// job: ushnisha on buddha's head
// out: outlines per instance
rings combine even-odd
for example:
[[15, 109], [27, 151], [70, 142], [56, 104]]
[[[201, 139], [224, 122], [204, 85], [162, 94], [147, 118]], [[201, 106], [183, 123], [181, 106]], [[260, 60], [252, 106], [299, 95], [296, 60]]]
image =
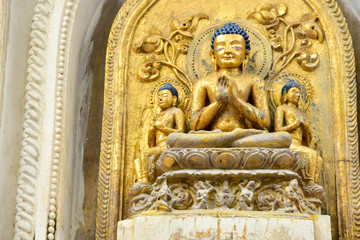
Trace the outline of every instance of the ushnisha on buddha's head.
[[300, 85], [293, 80], [291, 78], [283, 87], [281, 91], [282, 101], [283, 103], [288, 104], [288, 103], [298, 106], [298, 105], [300, 98], [301, 92]]
[[243, 71], [244, 71], [250, 51], [251, 50], [249, 37], [245, 30], [237, 25], [236, 23], [229, 22], [220, 28], [216, 30], [212, 38], [211, 51], [211, 57], [215, 71], [222, 69], [229, 69], [238, 68]]
[[163, 110], [167, 109], [171, 107], [175, 107], [177, 105], [178, 99], [178, 93], [177, 89], [172, 85], [173, 84], [167, 83], [158, 90], [157, 95], [157, 99], [159, 107]]

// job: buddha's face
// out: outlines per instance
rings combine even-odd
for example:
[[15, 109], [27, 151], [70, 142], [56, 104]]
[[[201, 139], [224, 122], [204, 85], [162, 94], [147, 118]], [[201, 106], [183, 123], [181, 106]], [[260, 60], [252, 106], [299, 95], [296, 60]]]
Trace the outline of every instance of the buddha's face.
[[245, 40], [242, 35], [238, 34], [223, 34], [225, 35], [220, 35], [215, 38], [214, 43], [214, 51], [210, 54], [212, 55], [212, 59], [216, 65], [220, 68], [239, 68], [243, 62], [246, 56], [246, 49]]
[[298, 105], [300, 98], [300, 89], [296, 87], [291, 87], [293, 88], [290, 88], [287, 94], [287, 102], [297, 105]]
[[176, 96], [173, 96], [170, 90], [162, 90], [157, 93], [157, 98], [159, 107], [163, 110], [171, 107], [175, 105], [177, 100]]

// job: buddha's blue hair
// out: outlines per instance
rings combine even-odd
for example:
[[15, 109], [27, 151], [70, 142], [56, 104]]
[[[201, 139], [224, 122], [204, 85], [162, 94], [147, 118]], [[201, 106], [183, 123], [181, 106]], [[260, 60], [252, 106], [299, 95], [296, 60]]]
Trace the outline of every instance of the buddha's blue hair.
[[220, 35], [231, 34], [238, 34], [244, 37], [246, 45], [246, 49], [250, 51], [251, 50], [249, 37], [245, 30], [237, 25], [238, 24], [230, 22], [228, 23], [227, 23], [223, 26], [215, 31], [211, 41], [212, 44], [211, 45], [212, 50], [214, 50], [214, 42], [216, 37]]
[[292, 87], [297, 87], [295, 88], [301, 89], [300, 86], [301, 85], [297, 83], [292, 79], [287, 79], [289, 80], [283, 87], [281, 91], [281, 94], [282, 96], [289, 91]]
[[163, 90], [169, 90], [172, 94], [172, 95], [177, 97], [178, 99], [178, 92], [176, 88], [172, 85], [172, 84], [168, 83], [166, 84], [159, 89], [158, 92], [162, 91]]

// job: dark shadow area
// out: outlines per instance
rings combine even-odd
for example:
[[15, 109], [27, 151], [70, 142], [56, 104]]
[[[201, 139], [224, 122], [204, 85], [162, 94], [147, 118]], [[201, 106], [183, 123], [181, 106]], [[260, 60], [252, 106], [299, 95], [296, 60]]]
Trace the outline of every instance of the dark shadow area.
[[[88, 122], [86, 132], [86, 140], [84, 148], [83, 168], [84, 178], [85, 197], [83, 205], [84, 217], [84, 226], [83, 226], [77, 230], [75, 238], [77, 240], [84, 240], [95, 239], [96, 225], [97, 186], [97, 179], [98, 175], [102, 124], [103, 104], [106, 51], [108, 38], [113, 21], [121, 6], [124, 0], [107, 0], [104, 4], [100, 18], [94, 30], [92, 37], [93, 51], [91, 55], [89, 64], [87, 67], [86, 71], [91, 71], [93, 78], [92, 87], [90, 90], [90, 106], [88, 115]], [[83, 109], [89, 106], [82, 106]]]

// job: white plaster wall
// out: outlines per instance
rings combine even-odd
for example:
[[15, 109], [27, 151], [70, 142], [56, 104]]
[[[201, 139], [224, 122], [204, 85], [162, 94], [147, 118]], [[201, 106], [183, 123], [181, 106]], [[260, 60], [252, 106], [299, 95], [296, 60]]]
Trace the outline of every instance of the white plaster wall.
[[[43, 134], [39, 140], [40, 148], [40, 152], [38, 162], [38, 170], [36, 194], [36, 203], [35, 222], [34, 226], [35, 230], [35, 239], [47, 239], [48, 218], [49, 210], [49, 197], [51, 191], [57, 191], [61, 186], [56, 187], [56, 184], [51, 184], [51, 167], [54, 154], [54, 145], [55, 111], [56, 87], [58, 56], [61, 20], [64, 10], [65, 0], [55, 0], [53, 5], [50, 11], [49, 18], [47, 21], [47, 38], [44, 57], [43, 82], [42, 87], [43, 97], [42, 102], [43, 108], [43, 112], [41, 130]], [[40, 4], [41, 0], [36, 1]]]
[[1, 119], [3, 102], [4, 86], [4, 81], [5, 73], [4, 69], [5, 67], [6, 51], [7, 37], [8, 33], [9, 15], [10, 0], [4, 0], [0, 2], [0, 129], [1, 127]]
[[33, 10], [37, 0], [11, 0], [9, 9], [10, 13], [9, 22], [10, 26], [8, 30], [8, 39], [5, 50], [6, 54], [4, 79], [3, 94], [3, 105], [1, 117], [0, 138], [0, 219], [0, 239], [11, 239], [13, 234], [13, 223], [15, 211], [15, 201], [17, 185], [17, 175], [22, 136], [22, 127], [24, 116], [24, 91], [26, 71], [26, 66], [29, 36], [33, 14]]
[[67, 78], [68, 84], [66, 118], [69, 122], [65, 135], [69, 137], [66, 139], [67, 147], [69, 151], [68, 156], [64, 158], [64, 166], [67, 171], [61, 174], [61, 180], [62, 190], [59, 201], [59, 218], [57, 232], [58, 239], [74, 239], [77, 229], [84, 224], [84, 213], [83, 209], [84, 197], [83, 158], [88, 113], [90, 104], [89, 100], [92, 83], [92, 75], [87, 68], [92, 51], [92, 34], [100, 16], [101, 10], [105, 1], [82, 0], [79, 4], [71, 35], [71, 43]]
[[[84, 170], [83, 164], [84, 158], [84, 148], [87, 140], [86, 135], [92, 89], [93, 77], [92, 70], [89, 64], [91, 58], [94, 57], [93, 50], [93, 43], [95, 38], [99, 39], [107, 43], [107, 35], [94, 36], [95, 29], [99, 23], [101, 15], [105, 8], [110, 4], [120, 6], [122, 1], [116, 0], [99, 1], [87, 0], [82, 0], [75, 6], [76, 12], [70, 35], [70, 42], [69, 55], [67, 56], [66, 91], [65, 125], [64, 154], [62, 167], [65, 171], [62, 172], [60, 177], [61, 187], [59, 195], [57, 230], [57, 239], [86, 239], [86, 236], [79, 236], [78, 230], [85, 225], [84, 216], [90, 212], [85, 213]], [[113, 18], [104, 20], [112, 23]], [[95, 183], [93, 190], [98, 190]], [[95, 211], [93, 216], [95, 219]], [[103, 76], [101, 80], [103, 83]]]
[[[76, 232], [84, 224], [83, 209], [84, 199], [83, 156], [92, 82], [92, 74], [88, 66], [90, 56], [92, 52], [92, 41], [94, 29], [98, 22], [103, 6], [111, 1], [99, 1], [85, 0], [71, 1], [73, 5], [72, 15], [66, 16], [71, 26], [67, 31], [68, 49], [65, 59], [64, 87], [63, 120], [63, 129], [61, 142], [60, 173], [58, 184], [51, 184], [51, 165], [54, 154], [55, 102], [56, 97], [57, 66], [59, 62], [59, 37], [64, 33], [60, 31], [64, 23], [63, 14], [69, 1], [63, 0], [55, 0], [52, 9], [49, 9], [49, 16], [46, 22], [47, 33], [44, 37], [48, 40], [44, 46], [45, 51], [42, 57], [44, 62], [42, 71], [43, 79], [41, 90], [43, 94], [41, 102], [42, 110], [41, 135], [38, 141], [40, 148], [35, 194], [36, 198], [36, 206], [33, 226], [35, 230], [35, 239], [46, 239], [48, 223], [49, 195], [52, 190], [58, 192], [56, 207], [57, 218], [56, 227], [58, 239], [75, 239]], [[13, 227], [16, 201], [17, 178], [21, 148], [24, 116], [24, 103], [25, 83], [31, 24], [35, 5], [41, 1], [31, 1], [13, 0], [11, 4], [11, 15], [6, 67], [7, 71], [5, 78], [2, 117], [0, 153], [2, 166], [0, 170], [0, 182], [7, 182], [1, 185], [1, 202], [6, 202], [1, 209], [1, 223], [0, 239], [10, 239], [14, 233]], [[103, 35], [106, 42], [107, 36]]]

